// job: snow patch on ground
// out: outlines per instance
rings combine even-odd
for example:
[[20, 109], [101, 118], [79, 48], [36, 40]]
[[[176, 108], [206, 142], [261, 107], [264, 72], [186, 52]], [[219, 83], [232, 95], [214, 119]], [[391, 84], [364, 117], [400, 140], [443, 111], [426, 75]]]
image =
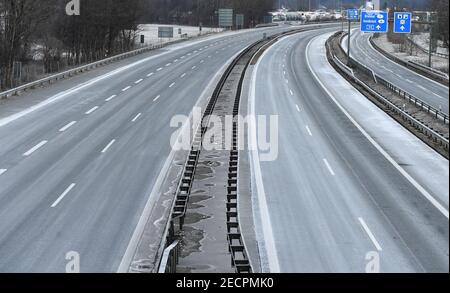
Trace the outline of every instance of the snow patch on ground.
[[[428, 61], [429, 55], [419, 50], [414, 50], [412, 55], [406, 52], [400, 52], [400, 45], [389, 42], [386, 34], [382, 34], [378, 37], [373, 39], [376, 44], [387, 52], [405, 61], [412, 61], [423, 65], [428, 66]], [[449, 60], [441, 57], [436, 56], [432, 56], [432, 67], [443, 72], [448, 73], [449, 71]]]

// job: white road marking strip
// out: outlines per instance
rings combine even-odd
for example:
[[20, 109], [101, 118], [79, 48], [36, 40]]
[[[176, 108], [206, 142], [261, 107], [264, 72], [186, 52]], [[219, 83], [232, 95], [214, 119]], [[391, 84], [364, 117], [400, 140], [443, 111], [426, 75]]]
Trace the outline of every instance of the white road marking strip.
[[291, 90], [290, 89], [290, 94], [293, 95], [294, 95], [293, 91]]
[[141, 113], [137, 114], [133, 119], [132, 122], [134, 122], [143, 114]]
[[[255, 123], [248, 123], [249, 139], [249, 146], [251, 157], [250, 164], [251, 162], [251, 169], [254, 173], [254, 178], [256, 187], [255, 191], [258, 198], [258, 203], [259, 207], [262, 233], [264, 243], [267, 254], [268, 264], [270, 273], [279, 273], [280, 269], [278, 257], [269, 210], [262, 177], [259, 151], [257, 145], [257, 132]], [[256, 78], [260, 62], [257, 63], [253, 72], [251, 82], [251, 91], [249, 101], [248, 100], [249, 105], [248, 110], [250, 115], [255, 115], [256, 87]], [[263, 53], [259, 60], [262, 60], [270, 49]]]
[[153, 101], [155, 102], [162, 96], [158, 95], [159, 96], [155, 97]]
[[200, 63], [204, 63], [204, 60], [201, 60]]
[[331, 175], [335, 176], [335, 174], [328, 161], [324, 158], [323, 161], [325, 164], [327, 168], [331, 174]]
[[110, 147], [114, 144], [116, 140], [114, 139], [102, 150], [102, 154], [103, 153], [107, 152]]
[[152, 72], [148, 74], [147, 73], [147, 77], [150, 77], [155, 74]]
[[183, 73], [180, 77], [180, 78], [184, 78], [186, 75], [186, 73]]
[[311, 131], [309, 127], [310, 126], [306, 126], [306, 129], [309, 135], [312, 136], [313, 136]]
[[210, 54], [207, 58], [211, 58]]
[[377, 250], [381, 252], [382, 250], [382, 248], [376, 239], [372, 232], [369, 228], [365, 222], [363, 218], [359, 217], [358, 219], [363, 228], [368, 235], [370, 239], [374, 245]]
[[6, 172], [8, 170], [6, 169], [0, 169], [0, 176]]
[[176, 63], [180, 60], [176, 59], [175, 58], [174, 63]]
[[193, 70], [197, 67], [195, 66], [193, 66], [192, 69]]
[[86, 112], [84, 113], [87, 115], [89, 115], [95, 111], [100, 107], [96, 106], [92, 108]]
[[173, 64], [169, 63], [164, 66], [168, 67], [172, 65]]
[[288, 78], [287, 80], [286, 78], [285, 81], [288, 85], [289, 81]]
[[181, 58], [180, 56], [180, 59], [184, 59], [185, 57], [186, 56], [182, 56]]
[[132, 86], [129, 86], [125, 87], [123, 90], [122, 88], [122, 92], [124, 92], [130, 89], [131, 87]]
[[48, 141], [44, 140], [45, 141], [42, 141], [38, 144], [23, 154], [23, 156], [29, 156], [40, 148], [45, 145]]
[[63, 127], [58, 131], [63, 132], [65, 131], [78, 122], [75, 121], [73, 121], [69, 123]]
[[140, 79], [136, 81], [135, 84], [138, 84], [144, 80], [142, 79]]
[[414, 82], [409, 79], [406, 79], [407, 82], [412, 83]]
[[74, 183], [72, 183], [58, 198], [51, 206], [51, 208], [55, 208], [66, 195], [77, 185]]
[[116, 97], [116, 95], [113, 95], [108, 98], [104, 100], [107, 102], [109, 102], [110, 101]]
[[296, 103], [296, 108], [298, 112], [302, 112], [300, 110], [300, 108]]
[[174, 82], [170, 84], [169, 87], [170, 88], [171, 88], [176, 84]]
[[286, 75], [286, 71], [283, 71], [283, 75]]
[[162, 70], [163, 68], [162, 69], [161, 67], [157, 69], [158, 72]]
[[313, 75], [323, 89], [334, 102], [338, 107], [347, 117], [371, 143], [410, 183], [436, 208], [449, 220], [449, 211], [443, 206], [424, 188], [410, 175], [380, 146], [344, 108], [331, 93], [328, 89], [313, 70], [308, 57], [308, 54], [312, 40], [308, 45], [305, 51], [307, 64], [309, 70]]

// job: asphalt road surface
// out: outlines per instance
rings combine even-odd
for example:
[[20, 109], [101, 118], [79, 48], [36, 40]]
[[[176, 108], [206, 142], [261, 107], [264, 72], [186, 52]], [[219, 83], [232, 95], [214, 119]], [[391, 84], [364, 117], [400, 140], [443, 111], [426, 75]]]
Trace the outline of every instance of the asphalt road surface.
[[[259, 202], [266, 202], [268, 218], [261, 212], [260, 226], [269, 227], [264, 233], [271, 232], [265, 239], [273, 240], [273, 245], [266, 241], [268, 264], [270, 271], [293, 272], [365, 272], [370, 270], [373, 259], [379, 257], [381, 272], [449, 272], [448, 246], [448, 162], [441, 158], [436, 159], [442, 166], [442, 182], [432, 182], [440, 196], [433, 196], [413, 179], [401, 173], [402, 167], [389, 161], [396, 159], [384, 154], [353, 122], [332, 99], [325, 88], [334, 88], [336, 73], [326, 69], [324, 43], [327, 37], [316, 37], [321, 34], [316, 31], [303, 33], [283, 39], [265, 52], [256, 68], [253, 77], [254, 97], [254, 115], [279, 115], [279, 155], [275, 161], [254, 163], [252, 167]], [[351, 99], [349, 93], [362, 100], [367, 100], [348, 85], [332, 92], [334, 96], [343, 101]], [[408, 135], [407, 145], [393, 144], [394, 148], [404, 148], [414, 141], [405, 130], [400, 130], [399, 137]], [[316, 70], [324, 73], [319, 80]], [[381, 141], [382, 134], [374, 140]], [[371, 112], [367, 112], [365, 116], [370, 118]], [[428, 151], [426, 146], [418, 146]]]
[[[81, 272], [116, 272], [156, 179], [171, 150], [170, 137], [176, 129], [170, 127], [170, 119], [177, 114], [188, 115], [216, 73], [239, 51], [262, 37], [264, 32], [273, 34], [290, 28], [283, 26], [275, 28], [251, 30], [240, 33], [229, 33], [204, 39], [175, 45], [159, 51], [129, 59], [29, 93], [2, 104], [0, 110], [0, 201], [0, 272], [65, 272], [67, 262], [66, 254], [73, 250], [80, 255]], [[34, 108], [27, 108], [32, 101]]]
[[[449, 114], [449, 88], [439, 83], [425, 77], [389, 59], [372, 47], [369, 41], [371, 34], [365, 34], [360, 32], [358, 28], [352, 31], [351, 44], [351, 56], [393, 84], [429, 104], [437, 109], [441, 109], [444, 113]], [[344, 48], [347, 48], [347, 39], [344, 40]]]

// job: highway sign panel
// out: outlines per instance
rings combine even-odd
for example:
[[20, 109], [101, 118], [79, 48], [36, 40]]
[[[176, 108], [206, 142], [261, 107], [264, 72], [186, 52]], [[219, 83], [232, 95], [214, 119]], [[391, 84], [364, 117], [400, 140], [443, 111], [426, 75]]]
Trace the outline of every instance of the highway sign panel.
[[158, 37], [161, 38], [173, 38], [174, 32], [174, 28], [172, 27], [158, 27]]
[[364, 32], [387, 32], [388, 30], [388, 13], [383, 11], [362, 11], [361, 14], [361, 31]]
[[412, 13], [408, 12], [395, 12], [394, 15], [394, 33], [411, 33], [412, 23]]
[[219, 18], [219, 27], [225, 27], [225, 28], [234, 26], [233, 25], [233, 9], [220, 9], [218, 10]]
[[359, 18], [359, 10], [357, 9], [351, 9], [347, 10], [347, 18], [350, 20], [358, 20]]

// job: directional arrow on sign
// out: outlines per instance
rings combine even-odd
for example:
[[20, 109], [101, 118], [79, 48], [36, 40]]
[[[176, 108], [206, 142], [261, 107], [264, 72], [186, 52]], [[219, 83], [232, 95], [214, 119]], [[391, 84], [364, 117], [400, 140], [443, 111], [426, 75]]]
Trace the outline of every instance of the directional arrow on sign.
[[381, 26], [379, 25], [376, 27], [379, 31], [381, 28]]
[[399, 28], [403, 31], [406, 29], [404, 28], [406, 27], [402, 26]]

